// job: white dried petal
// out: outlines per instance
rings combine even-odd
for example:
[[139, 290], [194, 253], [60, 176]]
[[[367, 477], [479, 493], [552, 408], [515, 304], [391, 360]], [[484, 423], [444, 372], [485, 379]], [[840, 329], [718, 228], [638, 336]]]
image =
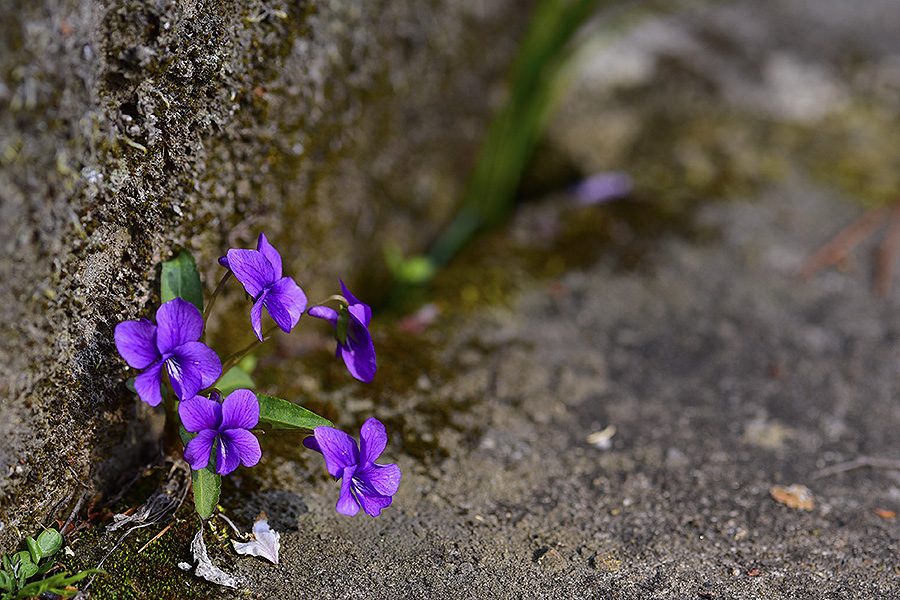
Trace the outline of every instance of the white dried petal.
[[251, 541], [247, 542], [239, 542], [232, 540], [235, 551], [241, 554], [251, 555], [267, 559], [274, 564], [278, 564], [278, 556], [280, 545], [279, 539], [281, 534], [269, 527], [265, 513], [262, 512], [254, 523], [251, 536]]

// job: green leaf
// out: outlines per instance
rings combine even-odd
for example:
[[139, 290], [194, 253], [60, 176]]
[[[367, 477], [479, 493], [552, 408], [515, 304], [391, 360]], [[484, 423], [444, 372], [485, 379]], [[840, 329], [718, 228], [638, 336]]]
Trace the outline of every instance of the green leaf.
[[38, 567], [31, 559], [29, 551], [20, 551], [15, 556], [18, 560], [18, 573], [20, 581], [31, 577], [37, 573]]
[[96, 569], [88, 569], [71, 576], [66, 572], [59, 573], [40, 581], [33, 582], [22, 588], [16, 596], [18, 598], [27, 598], [38, 596], [44, 592], [49, 591], [62, 596], [69, 596], [74, 595], [76, 591], [65, 589], [66, 587], [75, 583], [90, 575], [104, 573], [104, 571]]
[[49, 529], [42, 532], [37, 539], [37, 546], [39, 547], [42, 557], [50, 557], [56, 554], [61, 548], [63, 544], [63, 537], [59, 532], [53, 529]]
[[162, 267], [160, 297], [163, 303], [179, 297], [193, 304], [201, 313], [203, 312], [202, 289], [199, 273], [197, 269], [195, 260], [187, 250], [182, 250], [174, 259], [164, 262]]
[[240, 366], [235, 366], [230, 369], [224, 374], [220, 378], [214, 385], [222, 394], [226, 396], [237, 389], [245, 388], [251, 390], [255, 387], [255, 383], [249, 374], [243, 370]]
[[258, 358], [255, 353], [250, 353], [238, 362], [238, 366], [244, 371], [249, 374], [252, 374], [256, 367], [258, 362]]
[[279, 398], [259, 394], [258, 399], [260, 406], [260, 422], [268, 425], [275, 429], [305, 430], [310, 431], [319, 426], [333, 426], [333, 423], [300, 406]]
[[13, 584], [13, 580], [11, 574], [4, 570], [0, 572], [0, 588], [5, 589], [3, 590], [11, 591]]
[[389, 242], [384, 245], [383, 250], [385, 261], [394, 279], [403, 282], [415, 285], [420, 285], [430, 282], [437, 270], [437, 266], [432, 261], [430, 257], [422, 255], [404, 256], [400, 247], [395, 243]]
[[199, 515], [203, 519], [209, 519], [215, 510], [221, 491], [221, 476], [213, 471], [209, 464], [207, 467], [199, 471], [192, 471], [192, 477], [195, 507]]
[[459, 212], [433, 245], [429, 253], [435, 267], [442, 267], [478, 232], [498, 225], [512, 212], [518, 186], [540, 140], [554, 105], [563, 95], [574, 50], [571, 40], [575, 38], [580, 26], [590, 19], [601, 0], [539, 0], [529, 21], [529, 27], [520, 41], [517, 55], [509, 76], [508, 97], [492, 118], [471, 174]]
[[[215, 510], [221, 491], [221, 476], [213, 471], [215, 462], [212, 455], [206, 468], [199, 470], [192, 470], [192, 483], [195, 507], [200, 517], [205, 520], [210, 518]], [[197, 435], [189, 432], [182, 426], [179, 433], [182, 440], [185, 445]], [[215, 451], [215, 446], [212, 447], [211, 454]]]
[[36, 540], [33, 537], [29, 536], [26, 539], [26, 543], [30, 557], [31, 561], [36, 564], [44, 557], [40, 549]]

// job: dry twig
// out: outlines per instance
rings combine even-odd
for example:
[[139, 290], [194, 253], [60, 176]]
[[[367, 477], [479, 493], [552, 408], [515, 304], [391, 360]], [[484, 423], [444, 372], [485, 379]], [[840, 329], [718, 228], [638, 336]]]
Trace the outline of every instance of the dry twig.
[[871, 457], [860, 457], [853, 460], [824, 468], [817, 471], [812, 475], [813, 479], [818, 479], [862, 468], [874, 468], [900, 470], [900, 460]]

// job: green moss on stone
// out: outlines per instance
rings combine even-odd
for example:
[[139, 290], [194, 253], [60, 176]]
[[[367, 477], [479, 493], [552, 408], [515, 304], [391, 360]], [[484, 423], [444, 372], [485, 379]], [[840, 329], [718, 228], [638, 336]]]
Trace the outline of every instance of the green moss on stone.
[[[177, 567], [179, 562], [194, 563], [188, 548], [199, 527], [199, 520], [187, 510], [183, 510], [160, 538], [150, 541], [170, 524], [166, 523], [136, 530], [124, 538], [123, 542], [105, 561], [101, 568], [105, 573], [97, 576], [88, 589], [92, 598], [99, 600], [195, 600], [228, 597], [226, 590], [211, 584]], [[103, 534], [96, 530], [78, 532], [68, 543], [75, 557], [66, 557], [61, 561], [67, 570], [76, 571], [95, 567], [112, 545], [124, 534], [123, 530]]]

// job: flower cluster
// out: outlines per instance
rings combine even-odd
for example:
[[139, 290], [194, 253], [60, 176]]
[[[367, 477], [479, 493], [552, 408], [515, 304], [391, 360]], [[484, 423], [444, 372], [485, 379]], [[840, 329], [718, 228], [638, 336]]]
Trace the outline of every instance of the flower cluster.
[[[386, 448], [387, 435], [383, 424], [372, 417], [361, 428], [361, 445], [328, 421], [286, 400], [255, 394], [251, 389], [222, 387], [228, 394], [219, 391], [227, 377], [220, 377], [235, 370], [241, 358], [263, 343], [276, 328], [289, 334], [306, 314], [330, 323], [337, 344], [336, 355], [342, 359], [351, 375], [362, 382], [372, 382], [377, 368], [374, 344], [369, 330], [372, 314], [371, 308], [357, 299], [340, 280], [342, 294], [326, 299], [338, 303], [334, 309], [323, 302], [307, 308], [307, 296], [293, 278], [283, 275], [281, 256], [263, 234], [259, 235], [256, 249], [230, 249], [218, 262], [228, 270], [202, 315], [200, 297], [189, 302], [171, 292], [155, 313], [155, 323], [145, 318], [120, 322], [114, 330], [115, 345], [128, 366], [141, 371], [134, 379], [134, 388], [141, 400], [154, 408], [165, 401], [169, 419], [179, 418], [184, 445], [183, 458], [194, 471], [208, 471], [213, 478], [233, 473], [239, 466], [254, 467], [263, 456], [255, 431], [263, 423], [314, 432], [303, 444], [323, 455], [328, 473], [342, 481], [337, 511], [346, 515], [356, 515], [360, 509], [374, 517], [389, 505], [398, 489], [401, 474], [398, 465], [374, 463]], [[206, 316], [229, 276], [233, 274], [251, 299], [250, 325], [257, 341], [243, 351], [223, 361], [202, 339]], [[210, 517], [218, 500], [218, 486], [207, 486], [212, 492], [194, 487], [195, 505], [202, 518]], [[188, 254], [190, 269], [171, 267], [176, 277], [187, 278], [172, 289], [201, 288], [195, 264]], [[263, 332], [263, 308], [275, 325]], [[163, 264], [163, 274], [173, 261]]]

